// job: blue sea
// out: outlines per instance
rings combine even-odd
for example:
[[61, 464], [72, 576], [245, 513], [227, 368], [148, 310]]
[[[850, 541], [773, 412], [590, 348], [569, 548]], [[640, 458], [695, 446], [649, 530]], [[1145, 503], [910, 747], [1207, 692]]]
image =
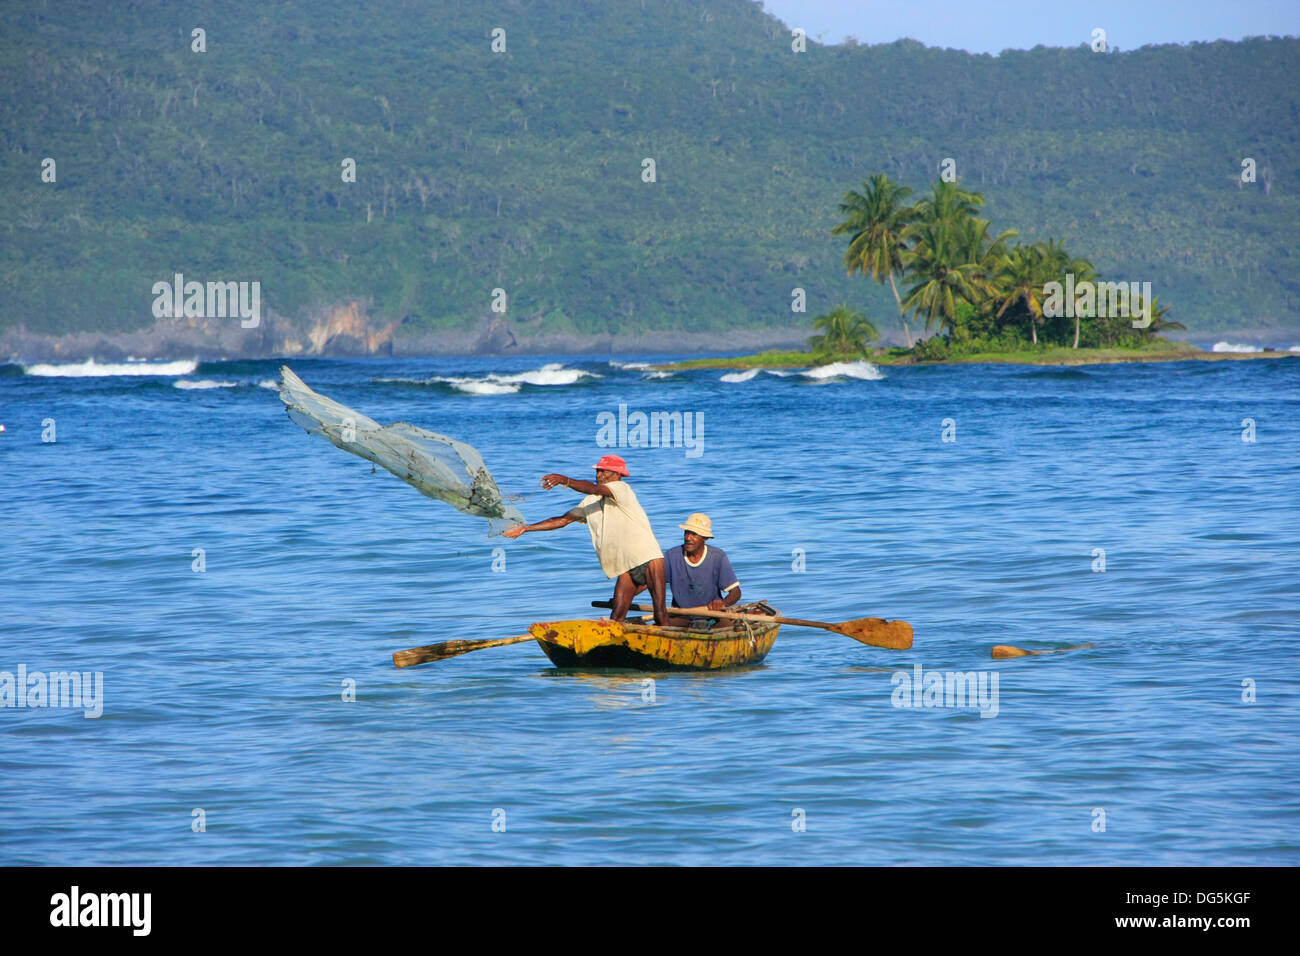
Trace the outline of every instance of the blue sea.
[[[786, 627], [763, 665], [713, 674], [560, 671], [530, 641], [399, 671], [391, 652], [436, 641], [522, 635], [531, 622], [590, 616], [611, 591], [581, 525], [513, 541], [291, 423], [273, 387], [280, 362], [245, 361], [89, 368], [0, 366], [0, 634], [0, 671], [14, 675], [0, 714], [0, 864], [571, 864], [1244, 865], [1300, 863], [1300, 610], [1300, 359], [1059, 367], [846, 365], [821, 373], [656, 372], [648, 357], [514, 357], [289, 361], [311, 387], [381, 422], [402, 420], [472, 443], [531, 522], [567, 511], [578, 496], [538, 486], [547, 471], [587, 477], [601, 453], [620, 453], [664, 548], [679, 543], [686, 514], [706, 511], [749, 600], [764, 598], [787, 614], [830, 622], [875, 615], [912, 623], [914, 648], [887, 652], [829, 632]], [[600, 447], [600, 421], [620, 412], [699, 414], [695, 447]], [[100, 674], [95, 708], [18, 706], [18, 670]], [[976, 707], [948, 692], [947, 675], [971, 673], [997, 696]], [[1044, 651], [1091, 643], [1093, 648], [994, 661], [997, 643]], [[943, 690], [923, 698], [908, 682], [937, 674]]]

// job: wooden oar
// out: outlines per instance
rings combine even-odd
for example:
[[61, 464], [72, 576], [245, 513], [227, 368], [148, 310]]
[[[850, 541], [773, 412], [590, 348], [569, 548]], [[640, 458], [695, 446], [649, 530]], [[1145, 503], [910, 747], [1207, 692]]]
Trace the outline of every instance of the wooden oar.
[[1095, 648], [1095, 643], [1085, 643], [1056, 649], [1042, 650], [1027, 650], [1013, 646], [1005, 645], [997, 645], [992, 648], [992, 659], [1007, 659], [1025, 656], [1051, 654], [1082, 649]]
[[475, 640], [452, 640], [425, 646], [394, 652], [393, 661], [396, 667], [402, 668], [445, 659], [478, 650], [518, 643], [534, 639], [531, 633], [507, 638]]
[[[697, 609], [669, 608], [669, 613], [679, 616], [701, 617], [759, 622], [771, 622], [826, 630], [845, 635], [867, 645], [898, 650], [909, 649], [912, 645], [913, 629], [907, 622], [899, 620], [889, 621], [878, 618], [865, 618], [836, 623], [828, 623], [787, 617], [756, 614], [752, 615]], [[654, 612], [651, 606], [637, 604], [631, 606], [630, 610]], [[592, 607], [612, 608], [612, 601], [593, 601]]]

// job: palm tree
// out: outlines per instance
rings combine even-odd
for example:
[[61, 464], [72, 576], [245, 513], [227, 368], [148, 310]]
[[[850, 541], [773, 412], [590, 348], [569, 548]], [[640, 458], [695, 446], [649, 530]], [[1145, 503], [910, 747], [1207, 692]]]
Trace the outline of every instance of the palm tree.
[[1013, 305], [1021, 302], [1029, 313], [1032, 339], [1036, 345], [1036, 323], [1042, 314], [1042, 252], [1036, 245], [1025, 246], [1017, 245], [1006, 258], [998, 274], [995, 302], [1000, 304], [995, 317], [1000, 318]]
[[[1185, 326], [1181, 323], [1176, 321], [1165, 321], [1164, 317], [1172, 311], [1172, 307], [1161, 306], [1157, 296], [1153, 296], [1151, 301], [1150, 310], [1151, 322], [1143, 331], [1144, 334], [1154, 337], [1159, 331], [1186, 330]], [[1140, 311], [1142, 306], [1138, 305], [1135, 309], [1131, 308], [1131, 312]]]
[[1046, 284], [1060, 279], [1063, 274], [1064, 250], [1052, 239], [1047, 244], [1037, 243], [1028, 246], [1018, 245], [1005, 257], [997, 274], [995, 300], [1000, 306], [996, 314], [999, 318], [1013, 305], [1022, 304], [1028, 312], [1032, 344], [1038, 345], [1036, 326], [1042, 318]]
[[1018, 232], [1012, 229], [1005, 230], [996, 237], [990, 235], [991, 221], [972, 216], [960, 221], [954, 231], [957, 253], [968, 261], [979, 266], [976, 276], [978, 290], [984, 298], [992, 297], [996, 290], [996, 275], [1009, 254], [1008, 242], [1017, 236]]
[[831, 230], [832, 235], [850, 234], [850, 245], [843, 259], [851, 277], [857, 271], [882, 284], [887, 277], [898, 306], [908, 349], [912, 346], [910, 331], [894, 278], [896, 272], [902, 272], [907, 229], [915, 217], [914, 209], [901, 204], [913, 191], [894, 182], [884, 173], [863, 181], [863, 192], [847, 191], [839, 207], [846, 219]]
[[[962, 300], [977, 308], [996, 294], [995, 277], [1007, 254], [1007, 242], [1017, 234], [1010, 229], [995, 237], [990, 235], [990, 222], [970, 214], [976, 205], [962, 199], [958, 193], [940, 188], [952, 184], [936, 184], [934, 200], [923, 200], [927, 205], [921, 219], [909, 232], [914, 243], [904, 260], [918, 281], [908, 292], [904, 306], [926, 316], [927, 329], [937, 326], [940, 332], [951, 331], [957, 322], [958, 305]], [[983, 198], [973, 196], [980, 204]]]
[[[1074, 282], [1076, 289], [1081, 282], [1095, 282], [1100, 276], [1090, 261], [1084, 258], [1070, 259], [1067, 270], [1074, 275]], [[1080, 317], [1077, 308], [1075, 314], [1075, 328], [1072, 348], [1077, 349], [1079, 345], [1080, 331]]]
[[821, 330], [823, 334], [809, 338], [809, 347], [816, 357], [823, 359], [836, 355], [855, 354], [867, 355], [870, 343], [878, 338], [878, 333], [874, 326], [859, 313], [851, 310], [844, 304], [839, 304], [829, 313], [817, 317], [813, 323], [814, 329]]
[[939, 333], [949, 331], [955, 325], [958, 301], [975, 302], [979, 297], [980, 267], [976, 263], [966, 262], [958, 252], [959, 243], [951, 236], [949, 227], [941, 223], [927, 223], [916, 226], [913, 233], [916, 244], [908, 254], [907, 265], [917, 282], [906, 293], [904, 307], [919, 316], [924, 315], [927, 330], [937, 326]]
[[939, 181], [931, 185], [931, 196], [921, 198], [914, 207], [916, 219], [920, 222], [935, 224], [942, 223], [951, 226], [975, 216], [976, 212], [985, 205], [982, 194], [969, 192], [954, 182]]

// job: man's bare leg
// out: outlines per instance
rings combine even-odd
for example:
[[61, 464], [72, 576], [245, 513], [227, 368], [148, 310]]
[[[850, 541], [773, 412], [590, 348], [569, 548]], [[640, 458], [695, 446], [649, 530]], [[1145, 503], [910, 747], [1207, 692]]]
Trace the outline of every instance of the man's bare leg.
[[645, 587], [636, 585], [628, 572], [623, 572], [616, 580], [615, 589], [612, 599], [613, 607], [610, 614], [611, 621], [623, 622], [635, 596]]
[[670, 618], [666, 602], [666, 575], [665, 562], [663, 558], [652, 559], [648, 564], [646, 576], [654, 609], [654, 620], [660, 626], [669, 626]]

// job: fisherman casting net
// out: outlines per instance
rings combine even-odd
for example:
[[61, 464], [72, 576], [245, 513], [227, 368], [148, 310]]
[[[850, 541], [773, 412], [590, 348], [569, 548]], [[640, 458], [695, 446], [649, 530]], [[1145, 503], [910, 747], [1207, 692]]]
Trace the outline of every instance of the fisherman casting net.
[[[385, 426], [311, 389], [287, 367], [281, 367], [280, 397], [290, 418], [309, 433], [320, 435], [340, 448], [380, 465], [430, 497], [449, 503], [461, 512], [489, 519], [492, 534], [499, 534], [514, 524], [525, 523], [523, 515], [501, 493], [477, 450], [469, 444], [401, 422]], [[511, 500], [520, 500], [521, 496], [509, 496]]]

